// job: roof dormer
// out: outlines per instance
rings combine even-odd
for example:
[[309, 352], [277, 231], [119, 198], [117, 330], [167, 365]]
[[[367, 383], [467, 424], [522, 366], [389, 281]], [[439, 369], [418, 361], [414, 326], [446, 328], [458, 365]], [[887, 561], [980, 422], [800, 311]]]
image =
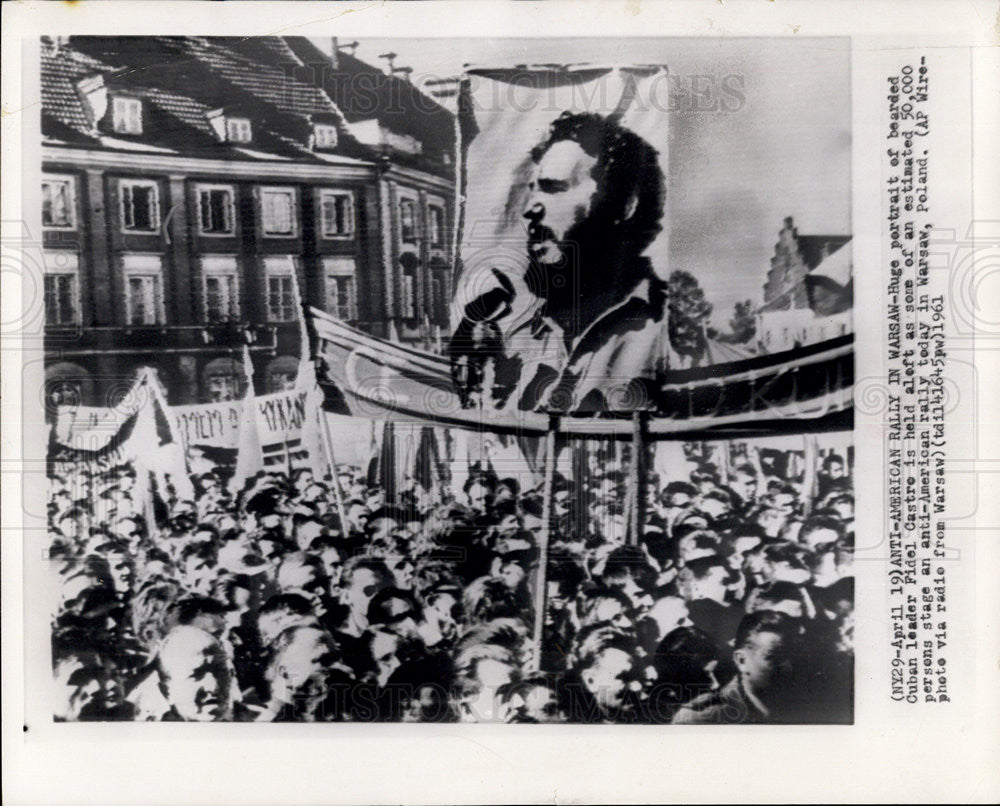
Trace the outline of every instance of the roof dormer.
[[252, 125], [250, 119], [245, 117], [227, 116], [225, 120], [225, 126], [226, 140], [231, 143], [239, 143], [244, 144], [252, 142]]
[[111, 127], [116, 134], [139, 135], [143, 134], [143, 104], [142, 99], [125, 95], [114, 95], [111, 99]]
[[99, 73], [85, 77], [76, 82], [76, 88], [83, 102], [84, 107], [90, 119], [91, 126], [96, 129], [98, 122], [102, 121], [107, 113], [108, 103], [108, 92], [103, 75]]
[[325, 150], [337, 148], [339, 138], [337, 127], [331, 123], [315, 123], [313, 126], [313, 147], [318, 150]]

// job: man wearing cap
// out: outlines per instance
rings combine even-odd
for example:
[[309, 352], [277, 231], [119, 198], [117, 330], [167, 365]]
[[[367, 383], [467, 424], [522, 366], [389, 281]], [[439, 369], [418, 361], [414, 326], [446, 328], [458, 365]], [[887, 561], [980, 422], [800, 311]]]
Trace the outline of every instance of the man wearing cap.
[[480, 278], [479, 295], [467, 304], [451, 343], [453, 376], [467, 405], [478, 397], [499, 407], [521, 410], [595, 411], [650, 408], [654, 403], [661, 378], [670, 361], [666, 321], [666, 286], [643, 255], [660, 230], [663, 211], [664, 180], [655, 148], [612, 118], [590, 113], [566, 113], [553, 121], [547, 138], [533, 149], [526, 163], [528, 182], [512, 187], [507, 216], [519, 213], [527, 222], [527, 267], [522, 277], [493, 267], [491, 274]]

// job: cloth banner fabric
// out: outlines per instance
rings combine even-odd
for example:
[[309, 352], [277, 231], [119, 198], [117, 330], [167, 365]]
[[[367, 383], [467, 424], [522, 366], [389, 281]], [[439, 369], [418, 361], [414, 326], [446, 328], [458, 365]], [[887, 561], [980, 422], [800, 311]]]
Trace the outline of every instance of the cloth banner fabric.
[[[649, 440], [748, 438], [779, 433], [849, 430], [853, 426], [852, 389], [854, 377], [853, 336], [848, 335], [813, 345], [721, 365], [667, 371], [662, 393], [670, 414], [650, 416], [647, 432]], [[316, 340], [315, 351], [325, 368], [324, 390], [330, 407], [346, 406], [349, 414], [372, 419], [389, 419], [527, 437], [544, 437], [550, 426], [550, 417], [540, 412], [463, 407], [452, 381], [447, 358], [368, 335], [315, 308], [307, 309]], [[560, 433], [577, 439], [607, 436], [631, 440], [633, 425], [628, 417], [563, 416], [559, 424]]]

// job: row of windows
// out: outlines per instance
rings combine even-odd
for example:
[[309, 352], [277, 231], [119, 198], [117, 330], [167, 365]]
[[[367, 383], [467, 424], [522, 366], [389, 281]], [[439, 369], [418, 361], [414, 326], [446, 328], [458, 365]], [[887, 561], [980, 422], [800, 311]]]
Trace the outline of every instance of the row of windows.
[[[162, 259], [160, 255], [126, 254], [123, 258], [123, 301], [126, 323], [131, 326], [150, 326], [166, 324]], [[201, 300], [203, 321], [211, 325], [241, 321], [243, 317], [240, 290], [240, 276], [236, 256], [212, 256], [201, 259]], [[45, 303], [47, 323], [56, 327], [82, 324], [78, 257], [72, 252], [46, 252]], [[297, 321], [299, 315], [294, 276], [296, 262], [293, 256], [277, 256], [263, 258], [267, 320], [276, 323]], [[326, 310], [341, 319], [350, 321], [358, 318], [355, 261], [348, 257], [328, 257], [321, 260]]]
[[[142, 135], [144, 130], [143, 119], [143, 103], [141, 99], [122, 96], [117, 96], [112, 99], [111, 112], [111, 128], [115, 133], [129, 135]], [[230, 143], [245, 144], [253, 142], [253, 127], [250, 118], [234, 116], [226, 116], [224, 129], [219, 130], [220, 138], [224, 130], [224, 139]], [[337, 146], [339, 138], [336, 125], [318, 123], [313, 126], [313, 147], [321, 149], [331, 149]]]
[[[120, 221], [122, 231], [136, 233], [153, 233], [158, 231], [161, 223], [159, 185], [155, 180], [133, 179], [119, 179]], [[196, 186], [199, 234], [209, 236], [232, 236], [236, 233], [235, 187], [231, 185], [200, 184]], [[294, 237], [298, 236], [297, 194], [295, 188], [259, 187], [257, 191], [260, 205], [262, 234], [267, 237]], [[76, 228], [75, 182], [73, 176], [47, 176], [42, 183], [42, 224], [47, 229], [71, 230]], [[323, 238], [334, 239], [353, 238], [355, 231], [354, 195], [348, 191], [324, 189], [319, 191], [320, 233]]]

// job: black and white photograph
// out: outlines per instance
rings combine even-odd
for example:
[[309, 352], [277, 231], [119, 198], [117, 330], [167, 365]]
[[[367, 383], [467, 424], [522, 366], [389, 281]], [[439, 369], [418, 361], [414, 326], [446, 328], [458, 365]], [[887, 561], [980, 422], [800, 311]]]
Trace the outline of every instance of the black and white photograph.
[[849, 39], [667, 39], [348, 39], [328, 36], [50, 36], [40, 38], [41, 185], [47, 502], [54, 721], [556, 723], [621, 725], [850, 724], [854, 721], [854, 362]]
[[996, 803], [1000, 797], [1000, 658], [998, 364], [1000, 353], [1000, 106], [996, 0], [299, 0], [53, 2], [3, 3], [0, 139], [0, 540], [4, 804], [275, 806], [279, 804]]

